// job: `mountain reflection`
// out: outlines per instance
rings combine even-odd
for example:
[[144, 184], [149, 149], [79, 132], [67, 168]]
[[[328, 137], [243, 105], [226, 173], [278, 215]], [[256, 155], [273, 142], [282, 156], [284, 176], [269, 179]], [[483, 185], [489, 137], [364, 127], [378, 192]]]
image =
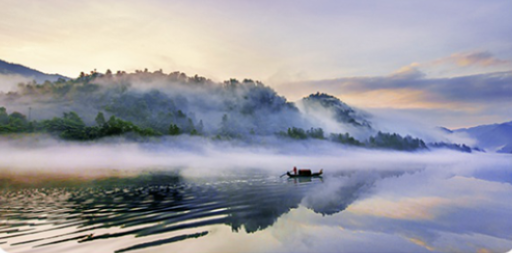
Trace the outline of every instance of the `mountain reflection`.
[[346, 171], [333, 175], [327, 183], [316, 188], [303, 197], [305, 206], [315, 212], [324, 215], [332, 215], [340, 212], [344, 210], [355, 201], [370, 193], [371, 190], [376, 181], [389, 177], [398, 177], [406, 173], [402, 171]]
[[150, 173], [134, 178], [111, 178], [93, 181], [73, 186], [3, 189], [0, 196], [0, 244], [5, 243], [14, 247], [41, 247], [73, 241], [85, 243], [127, 236], [143, 237], [185, 230], [193, 228], [203, 232], [181, 235], [159, 240], [152, 240], [130, 245], [116, 251], [121, 252], [150, 247], [208, 235], [208, 226], [219, 224], [229, 225], [235, 233], [243, 229], [249, 233], [264, 229], [274, 224], [279, 217], [297, 207], [304, 201], [305, 206], [319, 213], [328, 215], [342, 211], [362, 194], [368, 191], [375, 180], [383, 175], [372, 177], [357, 177], [357, 173], [335, 176], [326, 183], [321, 179], [311, 179], [301, 180], [252, 175], [233, 178], [220, 178], [200, 181], [186, 180], [177, 174], [167, 173]]

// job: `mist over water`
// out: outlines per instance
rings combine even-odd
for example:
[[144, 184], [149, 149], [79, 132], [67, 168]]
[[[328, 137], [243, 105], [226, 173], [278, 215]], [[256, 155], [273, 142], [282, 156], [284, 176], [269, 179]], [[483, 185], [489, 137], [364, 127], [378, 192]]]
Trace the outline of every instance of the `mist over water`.
[[[96, 142], [65, 142], [46, 137], [2, 141], [0, 148], [1, 158], [2, 184], [0, 202], [0, 247], [9, 252], [89, 252], [96, 249], [105, 252], [225, 252], [253, 251], [258, 252], [379, 252], [383, 250], [402, 252], [474, 252], [479, 251], [504, 252], [512, 247], [512, 221], [508, 218], [512, 212], [512, 162], [507, 155], [479, 153], [468, 154], [452, 151], [442, 151], [411, 153], [348, 148], [320, 141], [278, 142], [270, 138], [257, 145], [240, 142], [210, 141], [203, 138], [184, 136], [140, 143], [117, 138]], [[324, 177], [298, 180], [279, 176], [294, 167], [324, 170]]]

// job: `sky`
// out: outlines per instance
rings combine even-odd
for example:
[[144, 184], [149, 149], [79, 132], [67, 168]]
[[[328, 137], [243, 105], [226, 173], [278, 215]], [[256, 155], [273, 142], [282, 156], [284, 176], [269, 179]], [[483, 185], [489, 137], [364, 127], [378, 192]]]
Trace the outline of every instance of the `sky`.
[[33, 1], [23, 0], [0, 0], [0, 59], [21, 64], [48, 73], [57, 73], [76, 78], [81, 71], [134, 70], [147, 68], [166, 72], [181, 71], [191, 75], [197, 74], [218, 81], [234, 78], [248, 78], [260, 80], [293, 101], [317, 91], [333, 94], [349, 104], [372, 112], [385, 111], [400, 115], [413, 115], [432, 124], [454, 128], [508, 121], [512, 120], [512, 28], [512, 2], [507, 0], [428, 1], [374, 0], [356, 1], [334, 0], [305, 1], [299, 0], [258, 1], [230, 0], [174, 0], [119, 1], [107, 0], [70, 1], [60, 0]]

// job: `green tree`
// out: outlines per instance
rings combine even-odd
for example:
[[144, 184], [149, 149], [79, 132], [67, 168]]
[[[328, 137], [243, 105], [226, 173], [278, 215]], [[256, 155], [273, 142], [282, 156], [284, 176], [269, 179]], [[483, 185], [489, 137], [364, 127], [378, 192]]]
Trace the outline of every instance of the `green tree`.
[[102, 126], [106, 124], [106, 121], [103, 113], [101, 112], [99, 112], [96, 117], [95, 120], [98, 126]]
[[169, 135], [179, 135], [180, 133], [181, 132], [179, 127], [175, 124], [170, 124], [169, 131]]
[[116, 135], [120, 135], [127, 130], [128, 130], [128, 127], [124, 126], [123, 128], [123, 121], [118, 119], [114, 116], [112, 115], [109, 119], [105, 128], [105, 135], [107, 136]]
[[0, 107], [0, 124], [3, 125], [7, 125], [9, 122], [9, 117], [8, 115], [5, 107]]
[[363, 144], [347, 133], [343, 134], [339, 133], [341, 134], [331, 134], [331, 139], [332, 141], [344, 144], [358, 146], [362, 146]]
[[307, 135], [310, 137], [318, 139], [324, 139], [324, 133], [322, 128], [311, 128], [308, 132], [307, 130]]
[[288, 128], [287, 132], [287, 136], [292, 138], [295, 139], [307, 139], [308, 137], [307, 133], [302, 129], [301, 128], [291, 127], [293, 128]]
[[82, 126], [85, 126], [85, 123], [83, 121], [76, 112], [72, 111], [68, 113], [64, 113], [64, 119], [74, 123], [75, 124]]
[[22, 132], [26, 131], [28, 126], [28, 122], [26, 116], [18, 112], [14, 112], [9, 115], [9, 125], [13, 128], [15, 132]]
[[50, 120], [43, 121], [43, 129], [51, 133], [58, 134], [62, 138], [67, 139], [80, 140], [84, 140], [88, 139], [88, 137], [85, 130], [86, 126], [83, 121], [76, 112], [63, 113], [63, 118], [58, 118], [56, 117]]

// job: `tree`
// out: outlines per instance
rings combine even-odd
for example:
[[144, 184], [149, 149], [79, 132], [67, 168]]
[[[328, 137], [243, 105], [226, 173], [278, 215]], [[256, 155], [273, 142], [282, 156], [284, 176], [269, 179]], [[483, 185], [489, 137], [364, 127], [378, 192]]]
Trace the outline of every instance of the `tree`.
[[295, 139], [307, 139], [308, 137], [307, 133], [302, 129], [301, 128], [291, 127], [293, 128], [288, 128], [287, 132], [287, 136], [292, 138]]
[[170, 124], [169, 129], [169, 135], [179, 135], [180, 133], [181, 132], [179, 127], [175, 124]]
[[178, 110], [177, 113], [177, 117], [180, 118], [186, 118], [186, 115], [180, 110]]
[[83, 122], [81, 118], [75, 112], [63, 113], [63, 118], [58, 118], [56, 117], [50, 120], [45, 120], [42, 125], [43, 129], [51, 133], [58, 134], [62, 138], [66, 139], [79, 140], [85, 140], [89, 139], [88, 135], [85, 130], [87, 126]]
[[324, 133], [322, 128], [311, 128], [308, 132], [307, 130], [307, 135], [310, 137], [318, 139], [324, 139]]
[[18, 120], [25, 121], [27, 120], [25, 115], [22, 114], [18, 112], [14, 112], [9, 115], [9, 119], [10, 121], [14, 120]]
[[194, 126], [192, 119], [188, 118], [185, 126], [185, 130], [190, 133], [195, 132], [197, 135], [197, 131]]
[[9, 122], [9, 117], [8, 115], [5, 107], [0, 107], [0, 124], [5, 125], [7, 125]]
[[379, 131], [376, 136], [370, 138], [368, 142], [368, 147], [379, 148], [385, 148], [399, 150], [404, 150], [408, 151], [420, 149], [425, 149], [427, 148], [424, 142], [420, 139], [407, 136], [405, 138], [395, 133], [391, 134], [387, 133], [383, 133]]
[[204, 127], [203, 122], [201, 119], [196, 127], [197, 132], [199, 133], [203, 133]]
[[102, 126], [106, 124], [106, 121], [103, 113], [101, 112], [99, 112], [96, 117], [95, 120], [98, 126]]
[[332, 141], [344, 144], [358, 146], [362, 146], [363, 144], [347, 133], [343, 134], [339, 133], [341, 134], [331, 134], [331, 139]]
[[5, 107], [0, 107], [0, 133], [5, 133], [24, 132], [29, 131], [29, 124], [27, 120], [26, 116], [18, 112], [13, 112], [12, 114], [8, 115]]
[[114, 135], [119, 135], [123, 133], [122, 122], [112, 115], [109, 119], [105, 127], [105, 133], [107, 136]]
[[229, 136], [233, 133], [231, 133], [231, 128], [229, 123], [229, 119], [227, 114], [224, 114], [222, 117], [222, 121], [221, 121], [219, 134], [223, 136]]
[[69, 121], [80, 126], [85, 126], [85, 124], [81, 118], [80, 118], [76, 112], [72, 111], [68, 113], [64, 113], [64, 119]]
[[14, 112], [9, 115], [9, 125], [14, 128], [15, 132], [22, 132], [26, 130], [27, 130], [28, 124], [28, 122], [26, 116], [18, 112]]

